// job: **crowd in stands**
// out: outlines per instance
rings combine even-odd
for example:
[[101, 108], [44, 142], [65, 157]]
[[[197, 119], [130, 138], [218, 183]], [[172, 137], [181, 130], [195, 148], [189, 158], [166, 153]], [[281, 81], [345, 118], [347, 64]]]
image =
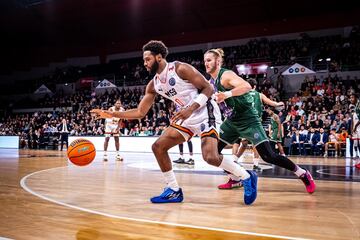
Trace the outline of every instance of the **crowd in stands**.
[[334, 156], [342, 154], [341, 148], [345, 148], [346, 139], [351, 133], [352, 110], [356, 107], [350, 103], [350, 95], [360, 92], [360, 82], [356, 81], [340, 81], [337, 77], [327, 78], [322, 81], [319, 79], [306, 77], [299, 92], [289, 99], [286, 103], [287, 109], [279, 114], [281, 120], [283, 124], [284, 136], [287, 140], [284, 144], [288, 149], [288, 154], [292, 154], [294, 150], [299, 154], [303, 155], [308, 154], [323, 154], [327, 156], [329, 147], [334, 148]]
[[[266, 38], [249, 40], [246, 44], [224, 47], [225, 59], [224, 66], [230, 69], [235, 69], [235, 65], [244, 63], [255, 62], [271, 62], [272, 66], [288, 65], [297, 62], [311, 68], [325, 70], [316, 66], [319, 64], [330, 71], [336, 71], [360, 69], [360, 33], [359, 28], [355, 25], [347, 38], [341, 35], [337, 35], [324, 37], [311, 37], [304, 33], [299, 35], [297, 39], [289, 40], [273, 40]], [[143, 66], [141, 57], [129, 59], [111, 60], [110, 63], [91, 65], [84, 67], [69, 66], [61, 69], [57, 69], [47, 76], [37, 79], [24, 81], [16, 85], [11, 91], [20, 91], [27, 94], [30, 88], [34, 90], [42, 84], [46, 84], [51, 90], [55, 89], [56, 84], [75, 82], [81, 78], [90, 76], [96, 79], [115, 79], [114, 83], [119, 86], [134, 86], [146, 84], [149, 79], [147, 72]], [[169, 54], [168, 60], [178, 60], [190, 63], [203, 73], [203, 50], [195, 50], [193, 51]], [[9, 93], [9, 89], [0, 89], [0, 92]], [[312, 59], [312, 66], [310, 66], [310, 59]], [[328, 63], [325, 59], [330, 59]], [[318, 62], [321, 58], [322, 62]]]
[[314, 45], [314, 48], [318, 49], [318, 53], [314, 60], [326, 61], [326, 57], [330, 59], [329, 69], [332, 73], [340, 70], [344, 71], [353, 70], [359, 69], [360, 63], [360, 32], [359, 27], [353, 27], [350, 34], [348, 38], [344, 38], [338, 35], [319, 38], [318, 43]]
[[[285, 139], [284, 144], [289, 154], [307, 155], [312, 154], [326, 155], [329, 141], [337, 143], [329, 146], [335, 148], [334, 155], [341, 155], [341, 149], [346, 141], [346, 137], [350, 134], [351, 120], [351, 110], [352, 106], [349, 101], [349, 95], [360, 91], [360, 83], [353, 81], [341, 81], [337, 77], [327, 78], [322, 81], [313, 77], [305, 77], [304, 81], [299, 92], [285, 102], [286, 108], [278, 113], [283, 125]], [[144, 88], [114, 90], [98, 96], [93, 92], [80, 92], [67, 97], [56, 96], [52, 99], [47, 97], [41, 100], [43, 106], [54, 106], [56, 110], [46, 113], [36, 112], [32, 114], [20, 114], [10, 116], [3, 120], [0, 127], [0, 135], [20, 135], [22, 147], [37, 148], [41, 147], [43, 142], [49, 142], [49, 136], [54, 136], [55, 142], [59, 132], [58, 126], [63, 118], [67, 119], [70, 125], [70, 135], [80, 136], [85, 135], [104, 135], [104, 120], [94, 120], [88, 112], [93, 108], [101, 108], [106, 109], [112, 106], [120, 98], [124, 108], [128, 109], [136, 107], [144, 95]], [[121, 129], [122, 135], [137, 136], [158, 136], [169, 125], [171, 117], [175, 109], [171, 102], [158, 95], [156, 100], [146, 117], [140, 120], [122, 121]], [[266, 80], [259, 84], [259, 89], [269, 98], [279, 101], [279, 91]], [[71, 106], [72, 111], [66, 109]], [[266, 120], [266, 113], [263, 119]]]

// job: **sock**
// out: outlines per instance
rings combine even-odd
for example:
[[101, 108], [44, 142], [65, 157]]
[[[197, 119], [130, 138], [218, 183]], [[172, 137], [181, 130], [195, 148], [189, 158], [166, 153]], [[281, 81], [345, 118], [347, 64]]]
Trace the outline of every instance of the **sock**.
[[228, 174], [228, 177], [235, 181], [240, 181], [241, 179], [241, 178], [232, 174]]
[[284, 154], [282, 154], [280, 155], [286, 157], [286, 156], [285, 152]]
[[219, 167], [229, 172], [234, 175], [234, 176], [239, 177], [243, 180], [244, 180], [250, 177], [249, 173], [241, 166], [235, 163], [234, 162], [231, 158], [230, 160], [229, 158], [224, 156], [224, 157]]
[[175, 191], [179, 191], [179, 186], [178, 184], [174, 173], [173, 170], [171, 170], [167, 172], [163, 172], [163, 173], [165, 180], [166, 185]]
[[259, 164], [259, 158], [253, 158], [253, 162], [255, 166], [258, 166]]
[[306, 171], [298, 166], [297, 164], [296, 167], [296, 171], [294, 172], [297, 177], [299, 177], [303, 175]]
[[237, 162], [239, 158], [234, 154], [231, 156], [233, 157], [233, 161]]
[[183, 153], [182, 155], [181, 153], [179, 158], [184, 159]]
[[107, 151], [104, 151], [104, 156], [107, 156]]
[[120, 155], [118, 150], [117, 152], [116, 150], [118, 156], [119, 155]]

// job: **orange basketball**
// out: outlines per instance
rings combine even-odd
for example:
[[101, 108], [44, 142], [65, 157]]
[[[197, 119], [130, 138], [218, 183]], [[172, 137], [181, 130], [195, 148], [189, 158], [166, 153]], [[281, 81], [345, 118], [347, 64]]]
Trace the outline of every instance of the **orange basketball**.
[[78, 166], [84, 166], [90, 164], [94, 159], [96, 155], [95, 145], [94, 147], [93, 143], [88, 140], [84, 139], [77, 139], [72, 142], [71, 142], [67, 151], [67, 154], [70, 161], [74, 164]]

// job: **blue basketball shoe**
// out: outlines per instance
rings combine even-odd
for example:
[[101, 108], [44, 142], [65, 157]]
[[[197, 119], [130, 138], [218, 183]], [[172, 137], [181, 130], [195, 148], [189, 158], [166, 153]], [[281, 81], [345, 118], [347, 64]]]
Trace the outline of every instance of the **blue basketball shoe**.
[[246, 205], [250, 205], [251, 204], [256, 200], [257, 194], [257, 174], [253, 171], [251, 171], [247, 170], [247, 171], [250, 175], [250, 177], [248, 179], [242, 180], [244, 191], [244, 201]]
[[172, 189], [168, 187], [166, 188], [165, 188], [163, 193], [161, 195], [157, 196], [154, 197], [150, 199], [152, 203], [171, 203], [182, 202], [184, 197], [183, 198], [183, 193], [181, 188], [177, 191], [175, 191]]

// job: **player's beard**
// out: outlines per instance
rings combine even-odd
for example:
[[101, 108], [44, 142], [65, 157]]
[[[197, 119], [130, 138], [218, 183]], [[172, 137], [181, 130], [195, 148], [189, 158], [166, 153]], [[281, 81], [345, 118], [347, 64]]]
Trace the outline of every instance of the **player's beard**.
[[149, 71], [150, 74], [152, 75], [156, 74], [159, 67], [159, 64], [156, 60], [151, 67]]

